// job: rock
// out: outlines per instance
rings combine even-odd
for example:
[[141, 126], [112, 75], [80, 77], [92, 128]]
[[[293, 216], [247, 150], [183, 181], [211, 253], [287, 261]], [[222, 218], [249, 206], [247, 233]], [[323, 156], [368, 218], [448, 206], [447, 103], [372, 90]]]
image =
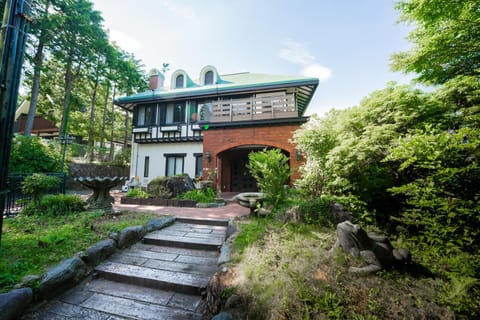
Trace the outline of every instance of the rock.
[[231, 315], [227, 312], [222, 312], [214, 316], [211, 320], [231, 320], [233, 319]]
[[147, 232], [150, 232], [164, 228], [174, 223], [176, 219], [175, 217], [162, 217], [164, 218], [156, 219], [152, 219], [147, 222], [146, 229]]
[[196, 189], [192, 179], [187, 175], [180, 175], [178, 176], [166, 177], [164, 176], [158, 177], [149, 182], [148, 187], [148, 191], [151, 196], [165, 199], [169, 199], [174, 198], [181, 194]]
[[102, 241], [101, 241], [86, 250], [84, 255], [81, 259], [88, 265], [93, 266], [98, 264], [107, 258], [115, 252], [116, 248], [116, 242], [112, 239], [107, 239]]
[[0, 320], [12, 320], [17, 318], [25, 309], [31, 301], [33, 297], [33, 293], [31, 288], [23, 288], [19, 289], [15, 289], [7, 293], [0, 294]]
[[356, 267], [350, 267], [348, 271], [358, 273], [367, 273], [376, 272], [386, 267], [394, 267], [411, 262], [410, 252], [405, 249], [394, 249], [387, 237], [372, 233], [366, 233], [360, 226], [349, 221], [345, 221], [337, 225], [337, 241], [334, 247], [340, 247], [345, 251], [356, 257], [361, 257], [367, 261], [367, 266], [358, 268]]
[[65, 260], [55, 267], [47, 271], [47, 272], [40, 284], [39, 292], [42, 297], [49, 298], [73, 286], [83, 279], [87, 273], [87, 268], [84, 262], [79, 257], [76, 257]]
[[241, 296], [234, 294], [230, 296], [225, 303], [225, 307], [226, 309], [230, 309], [235, 308], [241, 306], [243, 302]]
[[345, 209], [344, 206], [338, 203], [334, 202], [332, 202], [329, 207], [332, 216], [333, 222], [337, 224], [342, 222], [345, 221], [354, 221], [353, 214]]
[[120, 231], [118, 238], [118, 247], [120, 248], [124, 248], [129, 246], [141, 240], [146, 233], [146, 230], [144, 226], [131, 226], [133, 227], [128, 227]]
[[227, 242], [226, 240], [221, 247], [219, 257], [217, 261], [217, 266], [219, 266], [226, 263], [230, 261], [230, 259], [231, 251]]
[[109, 238], [117, 242], [118, 244], [119, 234], [118, 232], [110, 232], [109, 234]]
[[27, 287], [35, 287], [36, 282], [38, 282], [40, 281], [42, 277], [39, 275], [27, 275], [23, 277], [20, 283], [16, 284], [13, 289], [17, 289]]
[[236, 230], [238, 230], [236, 225], [230, 222], [227, 227], [226, 234], [226, 238], [229, 238], [230, 237], [238, 231]]

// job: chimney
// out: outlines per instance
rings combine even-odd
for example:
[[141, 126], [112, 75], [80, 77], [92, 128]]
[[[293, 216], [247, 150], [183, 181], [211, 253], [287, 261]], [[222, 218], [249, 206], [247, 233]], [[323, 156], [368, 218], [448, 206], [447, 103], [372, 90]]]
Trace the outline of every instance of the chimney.
[[164, 76], [159, 70], [154, 68], [149, 73], [149, 89], [151, 90], [155, 90], [163, 88], [164, 84], [165, 77]]

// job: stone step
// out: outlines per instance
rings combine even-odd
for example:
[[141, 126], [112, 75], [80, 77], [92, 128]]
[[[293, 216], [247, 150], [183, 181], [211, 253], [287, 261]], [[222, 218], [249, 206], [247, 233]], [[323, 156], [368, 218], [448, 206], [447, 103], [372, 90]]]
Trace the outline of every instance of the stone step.
[[222, 245], [226, 235], [226, 226], [206, 225], [189, 223], [176, 221], [176, 223], [166, 228], [147, 234], [144, 238], [143, 242], [147, 244], [152, 244], [162, 246], [178, 247], [181, 248], [203, 250], [211, 250], [218, 251]]
[[193, 224], [207, 225], [218, 226], [223, 226], [227, 227], [229, 223], [229, 219], [217, 219], [201, 218], [181, 217], [177, 217], [176, 220], [177, 222], [181, 222]]
[[165, 290], [170, 290], [181, 293], [190, 294], [202, 294], [205, 290], [210, 279], [211, 273], [206, 274], [190, 273], [156, 269], [140, 266], [123, 264], [115, 262], [106, 262], [98, 265], [95, 269], [99, 276], [105, 279], [118, 282]]

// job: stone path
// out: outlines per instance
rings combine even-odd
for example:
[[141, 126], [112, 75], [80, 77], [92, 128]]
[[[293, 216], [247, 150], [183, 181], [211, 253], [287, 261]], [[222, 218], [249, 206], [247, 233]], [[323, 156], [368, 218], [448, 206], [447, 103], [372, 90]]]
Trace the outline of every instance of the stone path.
[[164, 229], [147, 234], [143, 241], [117, 253], [95, 268], [94, 275], [79, 285], [30, 314], [26, 315], [21, 319], [51, 319], [55, 320], [74, 319], [91, 320], [142, 319], [202, 319], [198, 309], [202, 296], [211, 277], [216, 270], [219, 250], [226, 236], [228, 220], [194, 219], [183, 219], [179, 218], [174, 224]]

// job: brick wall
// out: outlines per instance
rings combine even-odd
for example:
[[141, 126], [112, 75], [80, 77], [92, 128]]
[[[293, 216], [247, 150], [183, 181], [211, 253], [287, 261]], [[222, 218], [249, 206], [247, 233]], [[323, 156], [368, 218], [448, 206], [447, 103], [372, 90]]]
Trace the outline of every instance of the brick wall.
[[[297, 160], [296, 153], [296, 146], [288, 141], [293, 137], [293, 132], [299, 128], [299, 125], [279, 125], [275, 126], [252, 127], [246, 128], [216, 128], [204, 131], [203, 148], [204, 154], [209, 151], [211, 155], [211, 162], [209, 163], [204, 155], [203, 160], [204, 178], [208, 170], [220, 170], [217, 178], [218, 182], [221, 174], [221, 163], [217, 157], [224, 151], [228, 150], [235, 147], [247, 145], [264, 145], [282, 149], [290, 154], [290, 164], [292, 168], [297, 168], [304, 163], [304, 159]], [[298, 170], [295, 170], [291, 182], [299, 178]]]

